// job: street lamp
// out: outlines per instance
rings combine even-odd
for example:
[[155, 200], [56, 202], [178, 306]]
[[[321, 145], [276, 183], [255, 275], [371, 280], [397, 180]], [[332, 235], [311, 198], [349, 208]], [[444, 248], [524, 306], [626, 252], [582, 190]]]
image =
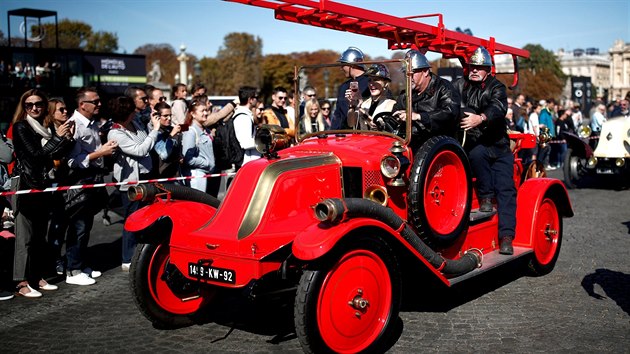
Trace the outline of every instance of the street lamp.
[[325, 85], [325, 99], [328, 99], [329, 95], [329, 89], [328, 85], [329, 81], [329, 71], [326, 67], [323, 72], [323, 77]]

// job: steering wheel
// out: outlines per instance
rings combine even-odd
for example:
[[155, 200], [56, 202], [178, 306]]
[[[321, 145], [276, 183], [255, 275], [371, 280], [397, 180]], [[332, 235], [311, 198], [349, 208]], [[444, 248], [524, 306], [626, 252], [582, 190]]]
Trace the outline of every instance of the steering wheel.
[[391, 112], [382, 112], [378, 114], [372, 119], [377, 125], [379, 131], [383, 131], [397, 135], [404, 138], [405, 134], [405, 127], [403, 123], [393, 116]]

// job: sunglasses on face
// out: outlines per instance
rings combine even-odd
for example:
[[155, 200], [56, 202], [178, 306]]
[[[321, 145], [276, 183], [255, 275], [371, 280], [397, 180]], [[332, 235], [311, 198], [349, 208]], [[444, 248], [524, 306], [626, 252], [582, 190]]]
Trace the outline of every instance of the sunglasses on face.
[[158, 100], [160, 102], [164, 102], [166, 101], [166, 97], [162, 96], [163, 97], [159, 97]]
[[95, 100], [86, 100], [81, 102], [84, 103], [88, 103], [92, 104], [96, 106], [100, 104], [101, 102], [100, 98]]
[[140, 97], [138, 98], [144, 102], [148, 102], [148, 97], [146, 96], [142, 97]]
[[164, 115], [160, 115], [161, 118], [166, 119], [170, 119], [172, 118], [172, 114], [166, 114]]
[[288, 98], [285, 96], [283, 97], [277, 97], [278, 100], [285, 100]]
[[63, 114], [63, 113], [67, 112], [67, 108], [64, 107], [60, 107], [58, 110], [59, 112]]
[[44, 102], [42, 101], [38, 101], [36, 102], [25, 102], [25, 104], [24, 105], [27, 110], [32, 110], [34, 107], [39, 108], [44, 108]]
[[323, 107], [320, 109], [327, 111], [331, 110], [330, 109], [330, 107]]
[[312, 94], [308, 94], [305, 96], [310, 97], [316, 97], [316, 94], [314, 93]]

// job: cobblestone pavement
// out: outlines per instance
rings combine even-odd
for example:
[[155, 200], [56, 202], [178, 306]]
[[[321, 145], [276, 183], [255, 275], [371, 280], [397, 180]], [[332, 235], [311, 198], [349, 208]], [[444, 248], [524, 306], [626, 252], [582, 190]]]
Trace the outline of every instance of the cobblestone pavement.
[[[561, 253], [555, 270], [547, 276], [531, 277], [525, 274], [523, 263], [514, 263], [448, 289], [435, 284], [420, 283], [405, 292], [404, 307], [400, 315], [400, 336], [390, 353], [446, 352], [450, 353], [503, 352], [630, 353], [630, 213], [627, 206], [630, 199], [630, 190], [609, 190], [600, 185], [570, 192], [576, 217], [564, 220], [564, 234]], [[212, 322], [176, 330], [155, 330], [137, 309], [131, 297], [127, 273], [120, 272], [119, 263], [121, 222], [105, 227], [97, 215], [90, 252], [104, 274], [94, 286], [84, 287], [71, 286], [57, 278], [59, 290], [36, 300], [21, 298], [0, 302], [0, 341], [4, 353], [21, 352], [118, 352], [299, 353], [301, 349], [293, 330], [291, 304], [271, 301], [262, 301], [253, 305], [245, 301], [228, 301], [222, 314]]]

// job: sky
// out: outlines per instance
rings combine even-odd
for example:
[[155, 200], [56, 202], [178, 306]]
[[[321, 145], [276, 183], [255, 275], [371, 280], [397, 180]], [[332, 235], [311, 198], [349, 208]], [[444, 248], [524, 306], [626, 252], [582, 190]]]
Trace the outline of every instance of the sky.
[[[325, 49], [341, 52], [349, 46], [356, 46], [372, 57], [391, 57], [385, 40], [282, 21], [273, 19], [273, 10], [218, 0], [82, 0], [1, 0], [0, 5], [0, 30], [7, 34], [7, 11], [22, 8], [30, 8], [57, 11], [59, 19], [79, 20], [91, 24], [93, 31], [111, 31], [118, 35], [120, 52], [131, 54], [137, 48], [145, 44], [169, 43], [177, 50], [182, 44], [186, 45], [188, 53], [201, 57], [215, 57], [228, 33], [245, 32], [261, 38], [263, 43], [263, 54], [278, 54]], [[432, 0], [362, 0], [336, 0], [338, 2], [400, 17], [437, 13], [443, 13], [445, 28], [453, 30], [457, 27], [470, 29], [475, 36], [484, 38], [495, 37], [497, 42], [521, 48], [527, 44], [539, 44], [550, 50], [598, 47], [601, 53], [607, 52], [618, 38], [630, 43], [630, 0]], [[22, 18], [11, 17], [12, 35], [18, 34]], [[430, 19], [424, 22], [435, 25], [437, 20]]]

